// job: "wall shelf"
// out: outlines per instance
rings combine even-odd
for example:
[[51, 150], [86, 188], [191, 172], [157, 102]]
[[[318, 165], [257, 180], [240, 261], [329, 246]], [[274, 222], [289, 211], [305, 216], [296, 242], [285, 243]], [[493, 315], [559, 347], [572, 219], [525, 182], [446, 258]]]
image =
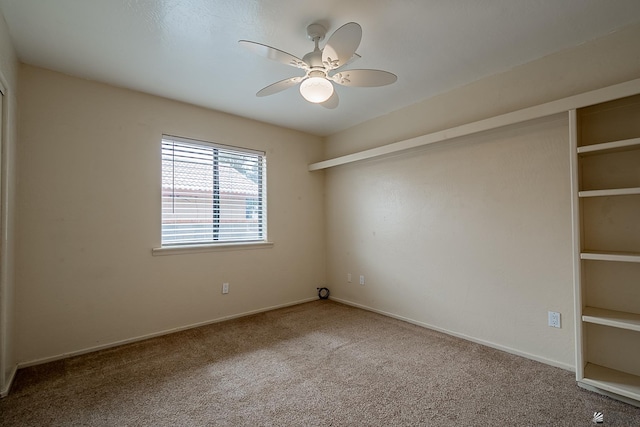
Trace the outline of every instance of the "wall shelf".
[[609, 151], [613, 151], [631, 149], [638, 147], [640, 147], [640, 138], [633, 138], [622, 140], [602, 143], [578, 147], [577, 149], [577, 153], [582, 155], [596, 153], [600, 153]]
[[585, 322], [624, 329], [636, 331], [640, 332], [640, 315], [636, 314], [593, 307], [584, 307], [582, 319]]
[[617, 262], [627, 262], [640, 263], [640, 254], [628, 252], [593, 252], [589, 251], [580, 253], [580, 259], [586, 260], [612, 261]]
[[608, 189], [596, 190], [580, 191], [578, 194], [580, 198], [587, 197], [601, 197], [612, 196], [635, 195], [640, 194], [640, 187], [633, 187], [631, 188], [626, 188]]
[[[391, 154], [448, 140], [510, 125], [562, 113], [580, 108], [613, 100], [623, 97], [640, 93], [640, 78], [630, 81], [538, 105], [482, 120], [404, 140], [346, 155], [313, 163], [308, 165], [308, 171], [315, 171]], [[587, 152], [587, 147], [579, 147]]]

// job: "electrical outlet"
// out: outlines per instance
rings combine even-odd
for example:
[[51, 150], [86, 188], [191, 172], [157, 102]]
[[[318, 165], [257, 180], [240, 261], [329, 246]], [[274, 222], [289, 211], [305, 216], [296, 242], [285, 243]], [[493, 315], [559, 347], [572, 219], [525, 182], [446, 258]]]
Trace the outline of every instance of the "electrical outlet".
[[222, 293], [224, 294], [228, 294], [229, 292], [229, 283], [226, 283], [226, 282], [222, 284]]
[[352, 283], [352, 275], [351, 273], [347, 273], [347, 281], [348, 283]]
[[365, 279], [364, 275], [360, 275], [359, 281], [360, 285], [365, 285]]
[[557, 328], [561, 328], [561, 314], [557, 312], [548, 311], [548, 326]]

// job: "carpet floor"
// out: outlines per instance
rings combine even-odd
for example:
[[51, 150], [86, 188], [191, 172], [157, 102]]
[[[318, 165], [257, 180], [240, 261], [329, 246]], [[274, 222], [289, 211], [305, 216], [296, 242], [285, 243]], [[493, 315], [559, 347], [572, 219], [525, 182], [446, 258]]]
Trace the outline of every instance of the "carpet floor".
[[20, 370], [10, 395], [0, 401], [0, 426], [541, 426], [591, 426], [594, 411], [604, 412], [604, 426], [640, 426], [639, 408], [579, 388], [570, 372], [370, 312], [329, 301], [318, 301], [228, 321]]

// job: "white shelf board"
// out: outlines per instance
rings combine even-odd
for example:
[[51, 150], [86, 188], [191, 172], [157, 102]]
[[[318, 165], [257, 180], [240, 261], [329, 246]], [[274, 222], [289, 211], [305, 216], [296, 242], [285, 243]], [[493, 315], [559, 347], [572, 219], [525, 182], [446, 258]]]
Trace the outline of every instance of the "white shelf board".
[[597, 144], [596, 144], [577, 147], [578, 154], [584, 154], [615, 150], [635, 147], [636, 146], [640, 146], [640, 138], [634, 138]]
[[325, 169], [363, 160], [374, 158], [460, 137], [552, 115], [633, 95], [640, 93], [640, 79], [635, 79], [630, 81], [557, 100], [470, 123], [412, 138], [342, 156], [313, 163], [308, 165], [308, 170], [313, 171]]
[[640, 194], [640, 187], [632, 187], [630, 188], [619, 188], [611, 189], [591, 190], [579, 191], [578, 195], [582, 198], [587, 197], [595, 197], [612, 196], [635, 195]]
[[591, 307], [585, 307], [583, 310], [582, 320], [585, 322], [636, 331], [640, 332], [640, 315], [638, 314], [624, 312]]
[[629, 262], [640, 263], [640, 254], [628, 252], [597, 252], [590, 251], [586, 252], [582, 252], [579, 257], [584, 260], [616, 261], [619, 262]]
[[588, 362], [584, 370], [584, 378], [580, 382], [617, 394], [631, 398], [631, 399], [640, 400], [640, 377], [635, 375], [597, 365]]

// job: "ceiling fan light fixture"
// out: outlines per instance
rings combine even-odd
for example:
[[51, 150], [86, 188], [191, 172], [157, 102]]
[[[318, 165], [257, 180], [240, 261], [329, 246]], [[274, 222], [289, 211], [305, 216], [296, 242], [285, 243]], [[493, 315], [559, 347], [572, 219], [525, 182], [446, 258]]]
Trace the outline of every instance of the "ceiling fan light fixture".
[[245, 40], [239, 40], [240, 44], [246, 48], [267, 58], [305, 71], [305, 76], [296, 76], [273, 83], [257, 92], [255, 96], [262, 97], [277, 93], [298, 84], [300, 93], [305, 100], [312, 103], [319, 104], [326, 109], [334, 109], [339, 105], [338, 93], [334, 91], [334, 85], [362, 87], [376, 87], [388, 85], [394, 83], [397, 79], [396, 75], [386, 71], [371, 69], [344, 69], [361, 55], [356, 53], [362, 37], [362, 29], [360, 25], [354, 22], [350, 22], [338, 28], [329, 38], [321, 50], [318, 43], [326, 36], [326, 29], [321, 25], [317, 23], [312, 24], [307, 27], [307, 35], [314, 43], [314, 50], [304, 55], [302, 59], [278, 49], [256, 42]]
[[334, 91], [334, 87], [330, 81], [323, 77], [309, 77], [302, 82], [300, 86], [300, 93], [306, 100], [312, 103], [321, 103], [327, 101], [332, 95]]

